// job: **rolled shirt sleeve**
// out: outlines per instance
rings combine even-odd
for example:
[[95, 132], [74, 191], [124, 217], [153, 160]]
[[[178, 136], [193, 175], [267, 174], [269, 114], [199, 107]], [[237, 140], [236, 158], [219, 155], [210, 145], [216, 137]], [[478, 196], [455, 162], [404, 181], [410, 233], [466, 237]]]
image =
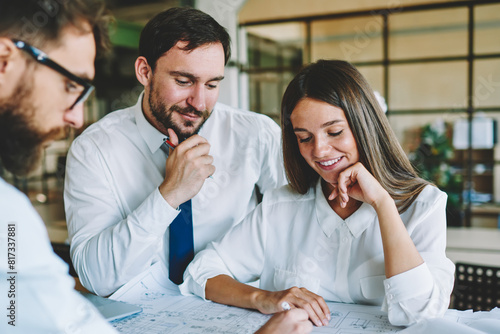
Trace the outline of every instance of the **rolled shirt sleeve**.
[[[407, 222], [407, 229], [417, 249], [424, 260], [423, 264], [408, 271], [384, 280], [385, 298], [382, 308], [387, 311], [391, 323], [395, 325], [411, 325], [423, 319], [443, 316], [449, 304], [454, 281], [454, 274], [455, 266], [446, 256], [445, 252], [446, 246], [446, 218], [445, 211], [447, 198], [446, 194], [435, 189], [427, 187], [413, 205], [402, 216]], [[428, 198], [434, 193], [433, 198]]]
[[254, 211], [247, 216], [243, 222], [235, 226], [219, 241], [213, 242], [208, 245], [206, 249], [198, 253], [187, 268], [184, 274], [184, 282], [180, 286], [181, 293], [186, 294], [195, 294], [205, 299], [205, 291], [206, 281], [211, 278], [221, 275], [227, 275], [241, 282], [245, 283], [254, 281], [259, 278], [265, 264], [266, 224], [262, 224], [262, 217], [263, 213], [262, 206], [258, 205]]
[[448, 308], [450, 291], [448, 287], [453, 285], [453, 278], [448, 273], [453, 270], [453, 263], [443, 263], [443, 267], [448, 267], [448, 271], [442, 272], [438, 269], [433, 273], [425, 262], [419, 266], [408, 271], [392, 277], [384, 281], [385, 295], [384, 303], [382, 309], [388, 313], [389, 321], [394, 325], [407, 326], [428, 318], [442, 317]]

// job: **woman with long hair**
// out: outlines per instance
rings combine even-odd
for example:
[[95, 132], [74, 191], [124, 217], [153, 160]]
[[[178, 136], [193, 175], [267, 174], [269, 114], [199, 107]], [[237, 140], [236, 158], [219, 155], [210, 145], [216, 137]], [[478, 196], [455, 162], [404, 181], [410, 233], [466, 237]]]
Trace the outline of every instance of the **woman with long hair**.
[[[379, 305], [388, 313], [389, 321], [395, 325], [410, 325], [422, 319], [442, 316], [448, 307], [454, 279], [454, 264], [445, 256], [446, 238], [446, 194], [425, 180], [419, 178], [397, 140], [369, 85], [360, 73], [350, 63], [334, 60], [321, 60], [304, 68], [290, 83], [283, 97], [281, 115], [284, 163], [289, 185], [266, 193], [261, 204], [219, 241], [197, 255], [184, 274], [185, 281], [181, 288], [182, 293], [193, 293], [215, 302], [258, 310], [263, 313], [280, 312], [282, 303], [306, 310], [313, 324], [324, 327], [330, 319], [330, 311], [325, 301]], [[259, 289], [244, 283], [259, 280]]]

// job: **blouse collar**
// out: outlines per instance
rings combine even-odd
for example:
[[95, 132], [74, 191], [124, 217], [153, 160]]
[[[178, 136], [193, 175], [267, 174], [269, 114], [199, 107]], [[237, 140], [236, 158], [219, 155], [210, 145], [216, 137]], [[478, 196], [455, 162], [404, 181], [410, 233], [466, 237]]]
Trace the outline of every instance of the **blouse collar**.
[[350, 216], [344, 220], [331, 208], [323, 192], [321, 183], [322, 179], [320, 177], [315, 188], [315, 208], [318, 219], [318, 223], [327, 237], [330, 237], [335, 230], [345, 224], [354, 238], [359, 237], [369, 226], [377, 221], [377, 215], [373, 207], [366, 203], [364, 203]]

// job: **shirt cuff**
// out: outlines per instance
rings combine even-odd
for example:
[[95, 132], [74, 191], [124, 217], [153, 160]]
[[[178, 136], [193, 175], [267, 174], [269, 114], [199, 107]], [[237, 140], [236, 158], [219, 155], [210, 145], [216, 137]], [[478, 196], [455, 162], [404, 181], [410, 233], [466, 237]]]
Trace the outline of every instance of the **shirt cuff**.
[[184, 274], [184, 281], [179, 287], [181, 294], [186, 295], [193, 294], [198, 296], [207, 301], [205, 294], [205, 289], [208, 278], [204, 276], [200, 277], [197, 277], [196, 272], [199, 267], [199, 263], [194, 261], [187, 268]]
[[164, 209], [166, 213], [170, 214], [174, 214], [176, 215], [181, 211], [177, 208], [174, 208], [164, 199], [159, 190], [159, 188], [156, 188], [153, 193], [155, 199], [154, 200], [160, 203], [157, 204]]
[[406, 300], [421, 296], [429, 296], [432, 292], [434, 281], [432, 275], [425, 262], [424, 263], [412, 269], [384, 280], [384, 284], [386, 299], [389, 304], [404, 302]]
[[209, 244], [206, 249], [203, 250], [196, 254], [192, 262], [189, 264], [184, 273], [184, 282], [179, 287], [182, 294], [193, 294], [197, 295], [207, 301], [205, 294], [206, 284], [209, 279], [221, 275], [233, 276], [227, 268], [225, 264], [217, 253], [213, 248], [213, 244]]
[[171, 207], [164, 199], [157, 187], [148, 197], [132, 214], [136, 216], [137, 221], [142, 223], [147, 222], [148, 230], [149, 233], [157, 235], [162, 235], [168, 227], [172, 221], [176, 218], [180, 211]]

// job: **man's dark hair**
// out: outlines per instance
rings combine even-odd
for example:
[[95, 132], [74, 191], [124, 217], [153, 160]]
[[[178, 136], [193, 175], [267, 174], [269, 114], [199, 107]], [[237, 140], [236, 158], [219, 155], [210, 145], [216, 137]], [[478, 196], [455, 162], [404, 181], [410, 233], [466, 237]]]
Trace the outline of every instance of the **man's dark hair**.
[[1, 0], [0, 5], [0, 36], [21, 40], [43, 50], [46, 45], [53, 43], [57, 46], [62, 30], [68, 26], [74, 26], [84, 32], [88, 32], [85, 23], [90, 24], [93, 33], [95, 38], [97, 55], [105, 54], [110, 49], [109, 26], [112, 17], [104, 5], [103, 0]]
[[197, 9], [176, 7], [178, 8], [172, 8], [158, 14], [152, 19], [147, 24], [141, 32], [139, 47], [139, 55], [145, 57], [150, 67], [154, 70], [158, 59], [166, 52], [176, 45], [180, 41], [189, 42], [183, 49], [189, 51], [206, 44], [220, 42], [223, 46], [226, 65], [230, 57], [230, 38], [225, 28], [218, 23], [209, 15]]

